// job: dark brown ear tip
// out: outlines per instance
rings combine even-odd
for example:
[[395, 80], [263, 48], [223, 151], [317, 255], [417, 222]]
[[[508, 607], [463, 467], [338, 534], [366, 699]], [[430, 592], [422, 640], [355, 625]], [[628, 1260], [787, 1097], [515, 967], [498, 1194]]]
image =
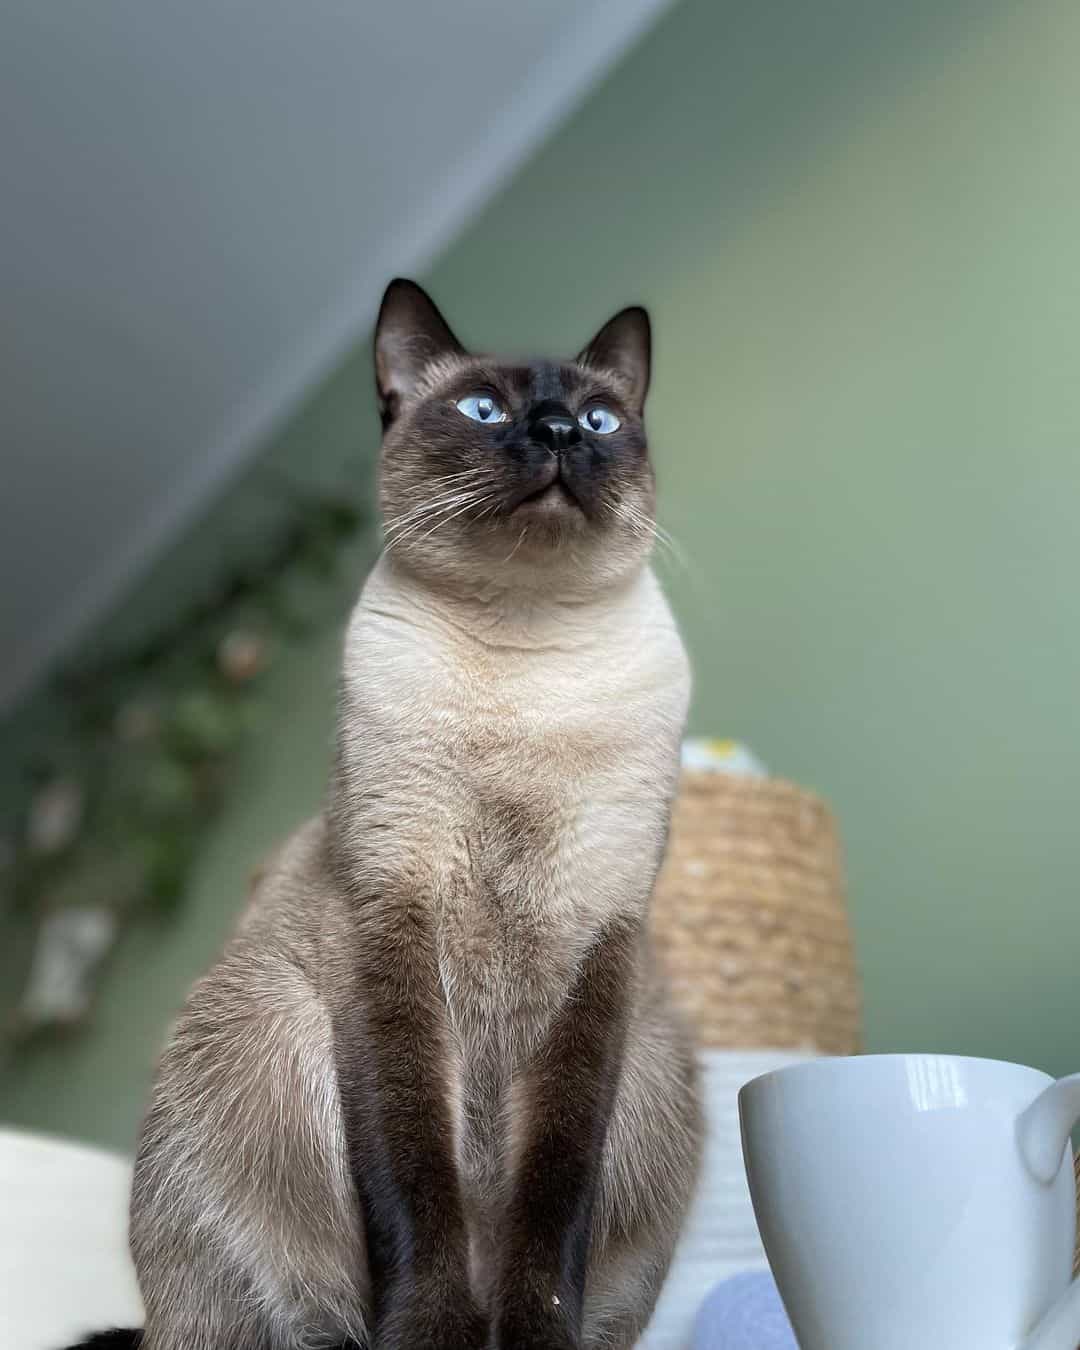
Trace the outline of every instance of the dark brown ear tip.
[[420, 286], [412, 279], [401, 276], [397, 276], [390, 280], [385, 289], [384, 296], [396, 292], [401, 292], [426, 294]]
[[415, 282], [408, 278], [398, 276], [392, 279], [385, 287], [380, 305], [380, 313], [384, 313], [393, 306], [399, 303], [414, 303], [418, 301], [431, 304], [430, 298], [424, 290]]
[[648, 310], [643, 306], [632, 306], [630, 312], [639, 330], [642, 342], [647, 351], [651, 351], [652, 343], [652, 321]]
[[376, 384], [382, 406], [384, 428], [395, 415], [401, 397], [414, 387], [420, 373], [428, 363], [441, 354], [464, 351], [435, 303], [423, 288], [410, 279], [398, 276], [386, 285], [375, 325], [373, 338]]
[[652, 335], [652, 323], [650, 313], [644, 306], [637, 305], [631, 307], [629, 311], [640, 328], [646, 345], [651, 345]]
[[604, 328], [614, 332], [635, 333], [638, 339], [646, 349], [651, 349], [652, 333], [651, 315], [643, 305], [633, 305], [625, 308], [617, 313]]
[[651, 344], [651, 319], [648, 311], [644, 306], [636, 305], [623, 308], [605, 323], [593, 339], [586, 351], [611, 343], [615, 343], [633, 334], [647, 346]]
[[438, 344], [460, 349], [460, 344], [450, 329], [436, 304], [426, 290], [413, 280], [399, 276], [390, 281], [383, 294], [375, 327], [376, 336], [385, 328], [413, 330], [417, 333], [424, 332]]

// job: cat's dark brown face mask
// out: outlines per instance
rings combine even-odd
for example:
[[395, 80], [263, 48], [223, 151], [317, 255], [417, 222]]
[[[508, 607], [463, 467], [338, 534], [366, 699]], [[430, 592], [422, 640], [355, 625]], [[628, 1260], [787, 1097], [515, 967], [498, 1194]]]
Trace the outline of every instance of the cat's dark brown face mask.
[[625, 309], [610, 321], [574, 360], [517, 361], [470, 355], [458, 342], [428, 296], [413, 283], [399, 280], [387, 287], [375, 332], [375, 365], [384, 436], [380, 467], [380, 493], [387, 550], [403, 565], [429, 576], [471, 584], [541, 573], [548, 576], [575, 568], [584, 587], [618, 578], [642, 563], [652, 541], [655, 494], [642, 417], [650, 364], [650, 328], [644, 309]]

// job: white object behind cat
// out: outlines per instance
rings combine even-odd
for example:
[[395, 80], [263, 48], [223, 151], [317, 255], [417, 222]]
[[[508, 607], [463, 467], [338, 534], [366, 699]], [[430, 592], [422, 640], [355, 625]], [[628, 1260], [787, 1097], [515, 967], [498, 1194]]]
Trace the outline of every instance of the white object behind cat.
[[54, 1139], [0, 1130], [0, 1350], [58, 1350], [91, 1332], [115, 1326], [138, 1327], [143, 1323], [143, 1310], [127, 1248], [127, 1212], [131, 1167], [125, 1160], [102, 1151]]
[[701, 1175], [698, 1190], [665, 1285], [653, 1317], [641, 1342], [642, 1350], [679, 1350], [690, 1342], [696, 1315], [705, 1297], [717, 1282], [740, 1272], [768, 1268], [753, 1211], [743, 1163], [737, 1105], [739, 1090], [756, 1076], [817, 1057], [815, 1053], [784, 1050], [706, 1050], [699, 1053], [707, 1127]]

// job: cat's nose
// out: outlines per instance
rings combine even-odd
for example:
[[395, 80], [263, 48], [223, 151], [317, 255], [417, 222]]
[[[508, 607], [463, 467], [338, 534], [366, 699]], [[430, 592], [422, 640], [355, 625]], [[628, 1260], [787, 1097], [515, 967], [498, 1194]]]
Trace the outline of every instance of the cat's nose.
[[552, 413], [535, 420], [530, 427], [531, 438], [548, 447], [553, 453], [557, 453], [581, 441], [581, 433], [576, 422], [569, 414]]

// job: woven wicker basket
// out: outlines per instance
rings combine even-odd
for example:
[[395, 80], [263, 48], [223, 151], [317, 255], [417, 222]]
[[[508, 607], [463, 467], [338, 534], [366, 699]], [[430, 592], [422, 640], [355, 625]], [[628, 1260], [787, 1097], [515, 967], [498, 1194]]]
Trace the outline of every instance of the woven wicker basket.
[[[729, 1049], [761, 1048], [812, 1049], [831, 1054], [855, 1054], [860, 1048], [860, 994], [846, 911], [842, 862], [835, 824], [823, 802], [811, 793], [783, 780], [742, 778], [720, 773], [685, 771], [673, 814], [671, 842], [654, 898], [652, 918], [655, 941], [668, 969], [674, 996], [706, 1047]], [[1080, 1155], [1076, 1157], [1078, 1233], [1075, 1270], [1080, 1275]]]
[[653, 902], [653, 933], [672, 980], [673, 994], [706, 1046], [721, 1048], [772, 1048], [815, 1049], [832, 1054], [855, 1053], [861, 1041], [859, 988], [845, 906], [843, 871], [836, 828], [822, 800], [787, 781], [685, 770], [674, 811], [670, 847]]

